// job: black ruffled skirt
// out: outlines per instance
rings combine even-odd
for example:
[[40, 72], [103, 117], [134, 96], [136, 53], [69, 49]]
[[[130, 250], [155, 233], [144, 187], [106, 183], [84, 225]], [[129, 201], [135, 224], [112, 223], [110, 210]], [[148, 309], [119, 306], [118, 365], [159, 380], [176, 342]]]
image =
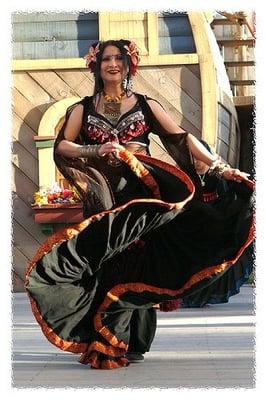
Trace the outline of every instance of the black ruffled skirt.
[[[241, 183], [238, 196], [226, 207], [226, 211], [220, 212], [205, 204], [194, 200], [194, 185], [185, 173], [170, 165], [147, 156], [139, 155], [135, 157], [126, 151], [122, 151], [119, 156], [132, 178], [120, 193], [119, 205], [115, 208], [92, 216], [81, 223], [54, 234], [42, 245], [28, 267], [26, 274], [26, 289], [29, 296], [33, 312], [44, 333], [49, 341], [63, 350], [81, 354], [80, 362], [91, 365], [96, 368], [117, 368], [127, 365], [127, 360], [124, 356], [128, 346], [128, 311], [140, 308], [149, 308], [156, 304], [171, 300], [189, 298], [191, 302], [199, 294], [210, 293], [212, 285], [222, 282], [221, 296], [228, 294], [230, 283], [234, 277], [223, 279], [235, 266], [246, 251], [253, 239], [254, 231], [252, 208], [252, 182]], [[137, 190], [132, 197], [132, 187]]]

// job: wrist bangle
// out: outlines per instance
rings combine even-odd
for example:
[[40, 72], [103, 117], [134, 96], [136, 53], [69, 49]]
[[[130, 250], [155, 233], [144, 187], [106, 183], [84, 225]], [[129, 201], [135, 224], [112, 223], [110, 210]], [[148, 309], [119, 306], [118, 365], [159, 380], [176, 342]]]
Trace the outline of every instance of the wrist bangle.
[[224, 163], [218, 159], [217, 159], [212, 162], [212, 163], [209, 170], [209, 174], [212, 175], [216, 176], [219, 179], [221, 179], [223, 174], [226, 169], [226, 168], [230, 168], [230, 165], [225, 163]]
[[81, 154], [81, 158], [86, 158], [91, 159], [100, 158], [98, 151], [100, 147], [100, 145], [84, 145], [80, 147]]

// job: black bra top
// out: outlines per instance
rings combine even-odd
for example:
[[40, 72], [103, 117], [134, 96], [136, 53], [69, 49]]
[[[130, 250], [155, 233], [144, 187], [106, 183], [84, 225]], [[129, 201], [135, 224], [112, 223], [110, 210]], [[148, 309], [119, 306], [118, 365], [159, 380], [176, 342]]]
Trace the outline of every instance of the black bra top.
[[114, 125], [104, 116], [96, 112], [93, 106], [93, 102], [91, 101], [84, 114], [83, 125], [82, 129], [84, 138], [86, 144], [102, 144], [108, 141], [117, 141], [121, 144], [124, 145], [129, 142], [136, 142], [149, 147], [149, 140], [148, 135], [150, 132], [150, 125], [148, 119], [149, 119], [140, 105], [139, 101], [136, 102], [131, 109], [122, 115], [120, 117], [116, 125]]

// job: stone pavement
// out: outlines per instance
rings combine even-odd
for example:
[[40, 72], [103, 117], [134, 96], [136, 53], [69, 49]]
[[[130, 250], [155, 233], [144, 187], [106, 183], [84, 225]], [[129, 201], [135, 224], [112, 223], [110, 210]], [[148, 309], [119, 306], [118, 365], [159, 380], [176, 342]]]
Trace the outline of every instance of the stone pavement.
[[254, 347], [255, 323], [253, 290], [251, 285], [244, 285], [239, 294], [231, 298], [228, 304], [213, 305], [199, 309], [182, 309], [176, 312], [166, 313], [158, 312], [158, 329], [150, 352], [146, 354], [144, 364], [132, 364], [128, 367], [116, 370], [93, 370], [88, 366], [82, 365], [77, 362], [79, 355], [61, 351], [47, 341], [43, 335], [31, 312], [26, 293], [15, 293], [13, 299], [13, 336], [12, 340], [13, 360], [13, 388], [147, 388], [151, 389], [160, 388], [255, 388], [254, 373]]

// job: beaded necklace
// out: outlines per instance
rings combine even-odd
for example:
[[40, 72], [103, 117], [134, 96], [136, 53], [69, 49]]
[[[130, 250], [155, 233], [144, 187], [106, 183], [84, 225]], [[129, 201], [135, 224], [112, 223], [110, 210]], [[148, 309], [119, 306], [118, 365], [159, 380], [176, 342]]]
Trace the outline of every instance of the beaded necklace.
[[120, 95], [112, 97], [103, 91], [104, 102], [103, 105], [103, 113], [107, 119], [111, 121], [114, 125], [116, 125], [121, 115], [121, 105], [122, 99], [125, 95], [126, 93], [124, 90]]

